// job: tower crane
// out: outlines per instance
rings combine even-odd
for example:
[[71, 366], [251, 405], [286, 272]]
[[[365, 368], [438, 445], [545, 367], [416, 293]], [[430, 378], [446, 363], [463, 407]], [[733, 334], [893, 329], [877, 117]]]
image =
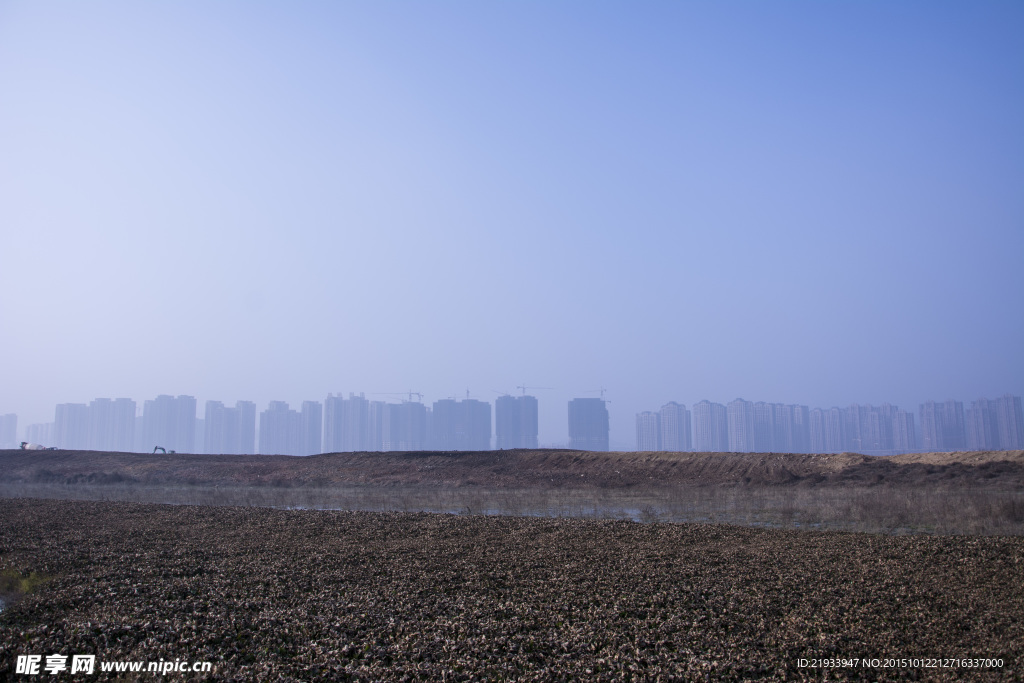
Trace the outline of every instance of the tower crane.
[[409, 402], [412, 402], [412, 397], [416, 396], [418, 401], [422, 401], [423, 393], [412, 391], [406, 392], [369, 392], [368, 395], [387, 396], [408, 396]]

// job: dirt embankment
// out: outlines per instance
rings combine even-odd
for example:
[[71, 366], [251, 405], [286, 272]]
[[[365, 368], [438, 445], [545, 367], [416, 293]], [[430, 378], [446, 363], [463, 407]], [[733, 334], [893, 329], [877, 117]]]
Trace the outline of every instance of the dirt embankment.
[[548, 489], [557, 488], [606, 488], [638, 490], [672, 487], [740, 486], [801, 487], [939, 486], [1024, 490], [1024, 451], [1008, 451], [912, 454], [888, 457], [841, 454], [598, 452], [540, 449], [472, 452], [436, 452], [338, 453], [304, 457], [263, 455], [141, 454], [82, 451], [0, 451], [0, 482], [15, 483], [107, 484], [124, 483], [209, 485], [308, 486], [368, 485], [381, 486], [473, 486]]

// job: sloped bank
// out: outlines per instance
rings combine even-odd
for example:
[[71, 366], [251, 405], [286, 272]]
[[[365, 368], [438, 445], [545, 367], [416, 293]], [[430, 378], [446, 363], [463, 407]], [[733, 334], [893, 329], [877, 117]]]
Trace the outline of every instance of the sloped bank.
[[477, 452], [439, 451], [334, 453], [304, 457], [268, 455], [143, 454], [84, 451], [0, 451], [0, 481], [11, 483], [112, 483], [305, 486], [320, 487], [347, 485], [524, 488], [532, 489], [591, 488], [643, 490], [666, 487], [751, 486], [819, 488], [825, 486], [951, 486], [1024, 491], [1024, 451], [942, 453], [881, 457], [848, 454], [597, 452], [539, 449]]
[[14, 451], [0, 452], [0, 496], [212, 505], [234, 505], [375, 511], [419, 511], [687, 522], [722, 522], [758, 526], [902, 533], [1024, 535], [1024, 452], [918, 454], [883, 458], [858, 455], [656, 453], [598, 453], [540, 450], [536, 451], [349, 453], [304, 457], [176, 454], [172, 456], [117, 453], [57, 451], [38, 454]]

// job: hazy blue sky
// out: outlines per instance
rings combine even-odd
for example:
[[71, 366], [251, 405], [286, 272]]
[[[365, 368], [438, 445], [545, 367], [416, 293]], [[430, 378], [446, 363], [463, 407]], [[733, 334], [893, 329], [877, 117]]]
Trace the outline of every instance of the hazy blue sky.
[[1024, 2], [984, 2], [4, 2], [0, 2], [0, 413], [18, 412], [20, 425], [53, 420], [53, 404], [125, 396], [141, 401], [168, 392], [224, 401], [322, 400], [328, 393], [422, 391], [426, 402], [467, 392], [486, 401], [521, 384], [540, 386], [541, 443], [567, 441], [566, 400], [604, 386], [612, 418], [612, 445], [633, 447], [635, 413], [668, 402], [761, 400], [822, 406], [890, 402], [915, 411], [922, 400], [1024, 394]]

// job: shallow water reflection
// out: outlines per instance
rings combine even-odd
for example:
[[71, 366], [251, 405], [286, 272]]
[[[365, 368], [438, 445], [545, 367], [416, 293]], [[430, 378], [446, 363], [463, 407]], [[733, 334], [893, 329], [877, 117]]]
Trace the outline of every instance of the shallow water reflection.
[[352, 486], [331, 488], [272, 486], [194, 486], [55, 484], [0, 484], [0, 498], [36, 498], [117, 501], [186, 505], [241, 506], [381, 512], [425, 512], [458, 514], [630, 520], [635, 522], [724, 523], [766, 528], [841, 530], [893, 533], [1024, 535], [1024, 492], [985, 489], [797, 487], [658, 489], [643, 491], [623, 489], [517, 489]]

